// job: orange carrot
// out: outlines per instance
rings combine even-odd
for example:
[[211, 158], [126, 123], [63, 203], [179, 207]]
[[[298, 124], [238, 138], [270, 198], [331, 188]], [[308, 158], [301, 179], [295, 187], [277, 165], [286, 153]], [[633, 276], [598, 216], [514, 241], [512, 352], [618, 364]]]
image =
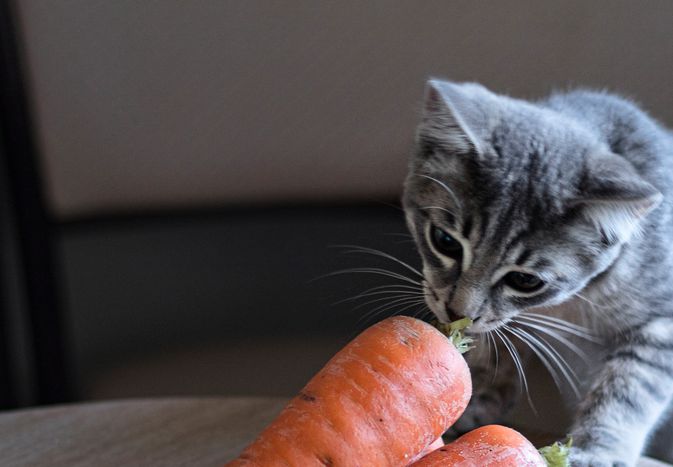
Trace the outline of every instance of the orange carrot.
[[412, 463], [418, 460], [432, 452], [444, 446], [445, 444], [441, 436], [429, 445], [421, 452], [417, 456], [411, 460], [411, 464]]
[[434, 441], [462, 414], [471, 396], [471, 378], [465, 360], [446, 337], [427, 323], [408, 317], [399, 316], [387, 319], [367, 329], [335, 355], [311, 380], [268, 427], [228, 467], [251, 466], [406, 466]]
[[522, 435], [513, 429], [498, 425], [487, 425], [467, 433], [456, 440], [432, 452], [411, 465], [410, 467], [445, 467], [449, 466], [474, 467], [546, 467], [547, 463], [533, 445]]

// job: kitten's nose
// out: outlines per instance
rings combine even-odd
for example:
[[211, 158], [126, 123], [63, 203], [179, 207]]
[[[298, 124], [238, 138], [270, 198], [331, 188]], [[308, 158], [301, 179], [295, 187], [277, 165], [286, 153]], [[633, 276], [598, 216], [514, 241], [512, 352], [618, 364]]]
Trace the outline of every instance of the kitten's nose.
[[[459, 313], [450, 307], [451, 306], [446, 305], [445, 310], [447, 314], [450, 321], [451, 322], [464, 318], [466, 316], [463, 314]], [[480, 316], [473, 318], [473, 322], [477, 322], [480, 318]]]

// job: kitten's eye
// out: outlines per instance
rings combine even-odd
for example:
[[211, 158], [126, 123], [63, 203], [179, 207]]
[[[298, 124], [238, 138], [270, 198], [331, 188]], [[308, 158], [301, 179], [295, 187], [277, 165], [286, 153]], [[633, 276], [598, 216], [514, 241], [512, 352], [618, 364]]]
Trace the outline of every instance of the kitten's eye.
[[435, 226], [432, 226], [431, 235], [432, 240], [435, 247], [439, 252], [459, 262], [462, 260], [462, 244], [452, 236], [443, 230]]
[[534, 275], [516, 271], [513, 271], [506, 274], [503, 279], [505, 284], [515, 290], [526, 293], [531, 293], [540, 290], [546, 284], [540, 278]]

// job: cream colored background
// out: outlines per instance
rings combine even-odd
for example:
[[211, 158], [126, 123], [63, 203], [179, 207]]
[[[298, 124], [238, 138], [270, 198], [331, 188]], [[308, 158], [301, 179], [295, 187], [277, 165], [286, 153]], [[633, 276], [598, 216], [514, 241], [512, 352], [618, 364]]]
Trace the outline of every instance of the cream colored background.
[[667, 0], [629, 1], [602, 0], [419, 1], [314, 1], [237, 1], [19, 0], [51, 205], [60, 218], [133, 209], [215, 205], [268, 200], [383, 199], [398, 194], [425, 78], [431, 75], [460, 80], [477, 80], [497, 90], [519, 96], [541, 96], [552, 88], [578, 84], [605, 87], [633, 95], [662, 120], [673, 123], [673, 3]]

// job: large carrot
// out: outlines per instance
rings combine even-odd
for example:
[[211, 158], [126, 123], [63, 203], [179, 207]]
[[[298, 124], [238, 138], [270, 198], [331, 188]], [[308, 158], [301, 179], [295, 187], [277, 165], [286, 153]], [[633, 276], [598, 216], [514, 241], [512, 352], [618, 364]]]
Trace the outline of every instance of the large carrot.
[[466, 363], [449, 339], [430, 325], [412, 318], [399, 316], [387, 319], [367, 329], [337, 353], [288, 405], [281, 413], [238, 458], [229, 463], [228, 467], [249, 466], [405, 466], [434, 441], [462, 414], [471, 396], [471, 377]]
[[462, 436], [456, 440], [430, 453], [411, 465], [411, 467], [445, 467], [449, 466], [466, 467], [546, 467], [547, 463], [533, 445], [522, 435], [513, 429], [498, 425], [487, 425], [474, 430]]
[[444, 446], [445, 444], [442, 438], [443, 437], [439, 437], [429, 445], [425, 447], [423, 451], [422, 451], [413, 458], [411, 460], [410, 464], [411, 464], [432, 452]]

